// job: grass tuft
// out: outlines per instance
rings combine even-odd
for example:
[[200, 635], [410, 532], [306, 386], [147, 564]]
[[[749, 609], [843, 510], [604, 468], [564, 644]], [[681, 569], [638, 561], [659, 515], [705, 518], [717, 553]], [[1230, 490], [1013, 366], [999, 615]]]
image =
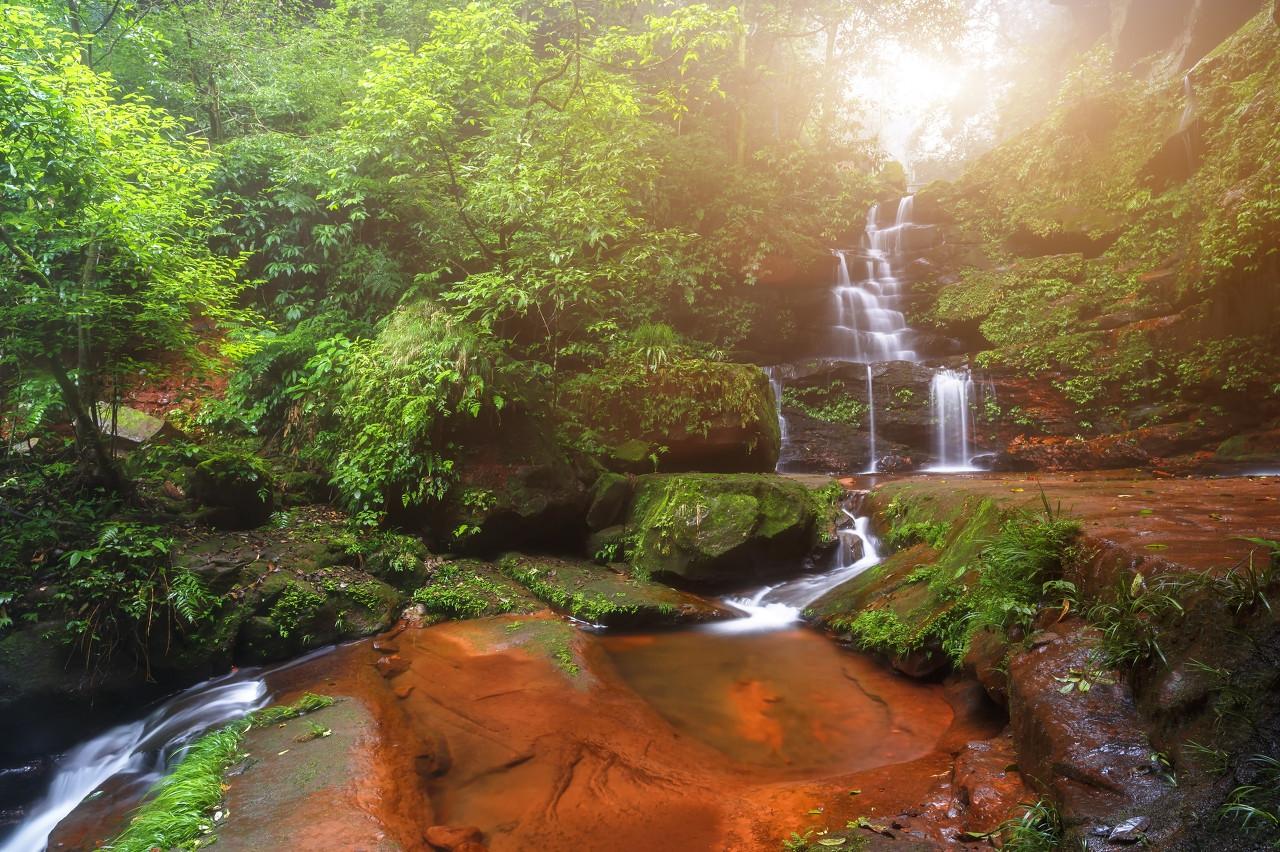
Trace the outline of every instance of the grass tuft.
[[273, 706], [249, 715], [244, 719], [207, 733], [195, 740], [172, 771], [152, 786], [144, 802], [123, 832], [103, 849], [112, 852], [150, 852], [154, 850], [195, 850], [213, 842], [215, 825], [211, 814], [224, 798], [223, 777], [227, 770], [241, 758], [240, 745], [246, 732], [253, 727], [262, 727], [298, 717], [333, 704], [334, 698], [307, 692], [293, 704]]

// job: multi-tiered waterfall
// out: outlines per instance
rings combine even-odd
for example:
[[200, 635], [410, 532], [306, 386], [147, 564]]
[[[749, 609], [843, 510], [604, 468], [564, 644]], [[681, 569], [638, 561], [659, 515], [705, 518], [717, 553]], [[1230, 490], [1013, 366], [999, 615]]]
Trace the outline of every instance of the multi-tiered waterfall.
[[916, 353], [910, 346], [912, 333], [906, 324], [901, 303], [903, 297], [900, 280], [895, 276], [894, 263], [902, 257], [904, 230], [909, 227], [914, 197], [906, 196], [899, 203], [894, 224], [886, 228], [878, 227], [879, 205], [873, 205], [867, 219], [864, 250], [858, 254], [865, 265], [866, 278], [856, 282], [851, 279], [849, 252], [837, 249], [837, 278], [833, 293], [835, 313], [833, 354], [839, 359], [868, 364], [893, 360], [916, 361]]
[[[872, 364], [885, 361], [920, 361], [915, 345], [915, 332], [907, 325], [903, 309], [904, 291], [899, 272], [909, 246], [915, 196], [908, 195], [899, 200], [892, 225], [880, 227], [880, 205], [873, 205], [868, 214], [862, 251], [854, 253], [837, 249], [836, 282], [834, 288], [833, 356], [838, 359], [867, 364], [869, 455], [868, 472], [877, 472], [876, 410]], [[936, 462], [931, 469], [942, 471], [972, 470], [972, 423], [973, 381], [968, 368], [959, 370], [943, 368], [936, 371], [930, 386], [931, 407], [934, 424]], [[865, 276], [856, 282], [851, 276], [850, 257], [855, 255], [864, 264]]]
[[[896, 361], [919, 363], [923, 360], [915, 347], [919, 334], [907, 324], [904, 311], [906, 295], [902, 272], [919, 226], [913, 222], [914, 196], [900, 198], [891, 224], [882, 225], [880, 204], [869, 210], [860, 249], [835, 249], [835, 282], [831, 292], [831, 325], [824, 355], [835, 360], [866, 365], [868, 460], [866, 472], [877, 473], [879, 444], [876, 424], [893, 423], [891, 406], [878, 411], [875, 395], [875, 375], [885, 375], [873, 365]], [[928, 470], [953, 472], [972, 470], [975, 387], [969, 368], [940, 367], [934, 371], [930, 389], [934, 463]], [[783, 369], [768, 368], [769, 379], [778, 405], [778, 417], [786, 454], [787, 425], [782, 413]]]

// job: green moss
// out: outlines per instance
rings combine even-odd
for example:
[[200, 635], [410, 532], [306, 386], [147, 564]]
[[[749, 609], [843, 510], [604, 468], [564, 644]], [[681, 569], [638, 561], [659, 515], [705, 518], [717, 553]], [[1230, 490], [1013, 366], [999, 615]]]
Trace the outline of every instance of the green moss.
[[633, 566], [650, 574], [673, 573], [696, 579], [725, 571], [737, 555], [743, 559], [800, 558], [817, 543], [817, 500], [802, 483], [774, 475], [736, 474], [681, 474], [638, 477], [627, 525], [635, 534]]
[[941, 548], [951, 528], [951, 523], [944, 521], [933, 522], [919, 521], [913, 521], [894, 525], [886, 535], [884, 541], [891, 548], [898, 549], [910, 546], [917, 543], [924, 543], [935, 549]]
[[412, 600], [422, 605], [431, 614], [451, 618], [474, 618], [532, 609], [516, 589], [490, 575], [492, 569], [488, 564], [469, 560], [443, 563], [433, 571], [430, 583], [414, 592]]
[[570, 588], [575, 580], [582, 583], [582, 574], [592, 570], [586, 566], [579, 566], [560, 560], [540, 560], [518, 555], [508, 555], [499, 560], [499, 567], [505, 574], [523, 585], [539, 598], [556, 608], [577, 618], [597, 624], [637, 612], [639, 605], [625, 597], [625, 592], [618, 591], [611, 597], [588, 588]]
[[314, 619], [325, 602], [325, 597], [308, 585], [298, 581], [289, 579], [270, 609], [269, 616], [282, 638], [286, 638], [306, 626]]

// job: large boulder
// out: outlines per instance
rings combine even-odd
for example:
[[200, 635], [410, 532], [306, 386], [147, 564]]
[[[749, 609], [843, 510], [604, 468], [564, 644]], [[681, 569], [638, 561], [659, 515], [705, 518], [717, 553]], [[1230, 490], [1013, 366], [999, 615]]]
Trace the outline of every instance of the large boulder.
[[205, 520], [216, 526], [227, 529], [249, 529], [262, 525], [274, 509], [274, 485], [270, 470], [263, 461], [249, 452], [225, 451], [211, 454], [195, 466], [188, 479], [187, 495], [207, 509]]
[[100, 403], [97, 411], [100, 427], [104, 435], [111, 440], [116, 450], [130, 450], [146, 444], [165, 443], [182, 437], [182, 433], [165, 419], [150, 415], [140, 410], [126, 406], [119, 406], [114, 408], [106, 403]]
[[651, 369], [635, 363], [609, 365], [574, 378], [564, 387], [561, 399], [565, 418], [586, 440], [601, 447], [601, 462], [619, 472], [673, 471], [760, 472], [775, 470], [781, 440], [774, 401], [767, 377], [758, 366], [683, 358]]
[[[1008, 675], [1009, 715], [1021, 773], [1055, 801], [1068, 832], [1093, 839], [1134, 816], [1152, 818], [1166, 809], [1175, 789], [1162, 777], [1152, 756], [1155, 751], [1141, 722], [1126, 675], [1100, 666], [1097, 660], [1097, 635], [1077, 623], [1064, 623], [1030, 638], [1028, 650], [1011, 657]], [[1159, 841], [1159, 831], [1148, 839]]]
[[466, 447], [455, 468], [459, 476], [442, 501], [433, 501], [425, 506], [393, 511], [393, 518], [410, 527], [425, 528], [435, 550], [490, 557], [514, 547], [535, 549], [578, 550], [587, 534], [586, 516], [592, 500], [588, 486], [597, 478], [594, 469], [582, 459], [567, 453], [556, 441], [549, 420], [531, 411], [510, 411], [500, 423], [488, 424], [477, 421], [456, 441]]
[[673, 576], [694, 583], [745, 583], [754, 578], [796, 571], [820, 542], [820, 507], [826, 503], [825, 491], [814, 491], [801, 482], [778, 475], [655, 474], [637, 477], [626, 524], [632, 535], [631, 561], [634, 569], [642, 574]]

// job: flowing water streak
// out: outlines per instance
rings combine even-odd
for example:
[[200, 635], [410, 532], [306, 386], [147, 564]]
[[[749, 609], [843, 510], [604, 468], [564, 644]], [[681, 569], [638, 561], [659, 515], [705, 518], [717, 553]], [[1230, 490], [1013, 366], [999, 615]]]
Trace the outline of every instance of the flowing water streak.
[[[796, 623], [806, 607], [837, 586], [880, 563], [879, 543], [871, 531], [869, 516], [855, 516], [846, 510], [842, 510], [852, 522], [851, 526], [838, 530], [839, 545], [833, 569], [820, 575], [805, 576], [762, 588], [749, 598], [732, 597], [724, 600], [726, 604], [744, 613], [744, 618], [712, 623], [701, 628], [710, 633], [729, 634], [771, 631], [786, 628]], [[861, 554], [855, 559], [855, 542], [861, 544]]]
[[872, 366], [869, 362], [866, 366], [867, 378], [867, 396], [869, 412], [869, 460], [867, 473], [877, 473], [876, 428], [875, 407]]
[[772, 366], [764, 368], [774, 396], [776, 414], [780, 435], [780, 447], [778, 461], [775, 468], [778, 472], [782, 469], [789, 438], [787, 422], [783, 412], [783, 400], [784, 386], [781, 373], [781, 368], [777, 366]]
[[970, 403], [973, 396], [974, 381], [969, 370], [940, 369], [934, 374], [930, 387], [930, 395], [935, 432], [937, 463], [930, 469], [939, 472], [959, 472], [977, 470], [972, 466], [971, 425], [972, 414]]
[[110, 778], [122, 773], [138, 776], [147, 786], [159, 778], [179, 753], [199, 734], [211, 728], [242, 717], [264, 705], [267, 695], [265, 681], [229, 675], [191, 687], [158, 707], [142, 720], [118, 726], [74, 748], [58, 761], [55, 775], [44, 798], [34, 804], [16, 832], [0, 843], [0, 852], [32, 852], [45, 849], [50, 833], [72, 810]]
[[1186, 103], [1180, 121], [1178, 132], [1181, 135], [1187, 160], [1188, 172], [1195, 172], [1195, 161], [1194, 140], [1191, 131], [1195, 117], [1196, 109], [1196, 102], [1191, 73], [1187, 72], [1183, 79], [1183, 86]]

